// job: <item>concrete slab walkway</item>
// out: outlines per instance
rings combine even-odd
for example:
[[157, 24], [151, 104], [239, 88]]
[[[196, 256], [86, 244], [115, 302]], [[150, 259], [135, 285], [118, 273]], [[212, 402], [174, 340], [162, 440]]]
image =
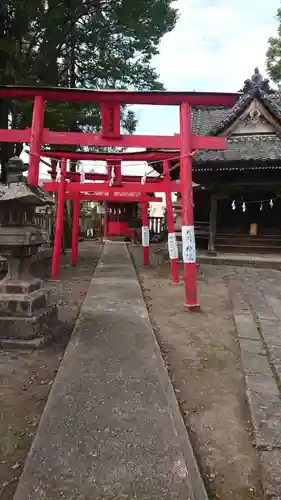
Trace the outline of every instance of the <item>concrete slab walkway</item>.
[[51, 392], [14, 498], [16, 500], [119, 500], [171, 500], [175, 499], [194, 500], [206, 500], [207, 496], [197, 466], [184, 424], [148, 316], [138, 281], [128, 251], [124, 244], [106, 243], [70, 342]]

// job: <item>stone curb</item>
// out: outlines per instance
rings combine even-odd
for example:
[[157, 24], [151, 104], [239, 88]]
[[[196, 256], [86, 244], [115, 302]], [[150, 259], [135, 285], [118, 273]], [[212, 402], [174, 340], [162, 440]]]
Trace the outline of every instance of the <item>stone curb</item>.
[[[250, 411], [253, 429], [253, 434], [255, 445], [258, 451], [261, 471], [261, 477], [265, 500], [281, 500], [281, 398], [275, 375], [269, 357], [269, 353], [262, 330], [261, 325], [256, 323], [249, 304], [243, 292], [241, 283], [229, 282], [229, 293], [233, 306], [234, 312], [233, 317], [236, 328], [241, 354], [241, 359], [244, 375], [246, 390], [246, 395]], [[266, 324], [270, 323], [273, 330], [272, 334], [276, 336], [276, 323], [265, 319]]]

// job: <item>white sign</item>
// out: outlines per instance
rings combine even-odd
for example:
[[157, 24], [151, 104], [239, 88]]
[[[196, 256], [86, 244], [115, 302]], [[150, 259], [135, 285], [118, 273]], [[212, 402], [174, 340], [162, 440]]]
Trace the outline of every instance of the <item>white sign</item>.
[[147, 247], [149, 247], [149, 228], [144, 226], [142, 226], [142, 246]]
[[178, 258], [178, 249], [176, 237], [175, 233], [169, 233], [168, 236], [168, 244], [169, 256], [171, 260], [177, 260]]
[[195, 241], [194, 226], [182, 226], [182, 244], [183, 262], [186, 263], [196, 263], [196, 250]]

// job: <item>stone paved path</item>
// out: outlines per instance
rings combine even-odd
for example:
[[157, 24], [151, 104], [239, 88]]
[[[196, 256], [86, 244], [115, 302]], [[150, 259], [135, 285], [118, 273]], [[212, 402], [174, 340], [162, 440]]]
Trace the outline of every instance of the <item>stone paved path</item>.
[[235, 323], [238, 335], [245, 378], [246, 391], [253, 422], [253, 436], [255, 444], [259, 452], [265, 499], [281, 500], [281, 350], [281, 272], [276, 270], [247, 268], [235, 267], [237, 268], [226, 268], [225, 278], [228, 282], [229, 293], [233, 306]]

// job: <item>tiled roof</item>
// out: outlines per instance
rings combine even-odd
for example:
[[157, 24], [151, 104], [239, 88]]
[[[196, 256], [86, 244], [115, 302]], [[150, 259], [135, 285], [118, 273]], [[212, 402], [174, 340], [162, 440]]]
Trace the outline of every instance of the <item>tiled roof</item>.
[[270, 98], [272, 102], [274, 102], [277, 106], [281, 107], [281, 92], [277, 91], [270, 93]]
[[269, 94], [259, 89], [256, 89], [240, 97], [239, 99], [233, 107], [214, 107], [212, 108], [196, 107], [192, 109], [192, 128], [194, 134], [203, 135], [217, 135], [222, 132], [227, 127], [231, 125], [243, 112], [254, 98], [259, 99], [268, 110], [281, 122], [281, 95], [278, 91], [276, 94]]
[[[201, 135], [210, 135], [214, 136], [220, 134], [237, 119], [255, 98], [262, 102], [262, 103], [281, 125], [281, 92], [268, 93], [257, 87], [242, 95], [232, 108], [221, 107], [217, 108], [193, 108], [192, 113], [192, 123], [193, 133]], [[228, 149], [225, 151], [200, 151], [194, 159], [194, 165], [205, 163], [243, 161], [276, 161], [281, 160], [281, 138], [277, 131], [276, 135], [270, 135], [228, 136]]]
[[[210, 169], [217, 164], [216, 169], [220, 165], [229, 165], [239, 161], [240, 168], [277, 168], [276, 163], [280, 161], [280, 169], [281, 167], [281, 92], [270, 89], [266, 79], [257, 84], [248, 80], [242, 92], [244, 92], [233, 107], [192, 107], [192, 130], [194, 134], [215, 136], [220, 134], [224, 136], [224, 131], [237, 120], [254, 99], [259, 100], [275, 119], [280, 126], [280, 132], [276, 129], [276, 134], [244, 135], [230, 135], [227, 137], [228, 141], [228, 149], [224, 151], [202, 150], [193, 158], [193, 169], [209, 169], [207, 164], [210, 164]], [[154, 167], [156, 171], [162, 172], [162, 165], [155, 163]], [[172, 175], [175, 177], [178, 175], [175, 169]]]
[[194, 166], [204, 163], [243, 161], [275, 161], [281, 159], [281, 137], [278, 135], [260, 135], [238, 136], [233, 136], [228, 138], [228, 150], [218, 151], [203, 150], [199, 152], [193, 160]]
[[192, 110], [192, 129], [194, 134], [199, 135], [208, 135], [210, 129], [222, 122], [227, 116], [232, 108], [220, 107], [211, 107], [207, 108], [201, 107], [193, 107]]

